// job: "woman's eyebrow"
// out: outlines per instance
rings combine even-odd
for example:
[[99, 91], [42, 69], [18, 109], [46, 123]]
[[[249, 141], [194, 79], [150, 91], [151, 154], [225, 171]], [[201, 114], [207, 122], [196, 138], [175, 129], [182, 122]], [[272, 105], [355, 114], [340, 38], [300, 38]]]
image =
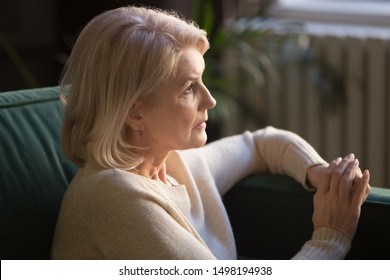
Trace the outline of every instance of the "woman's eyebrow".
[[192, 82], [196, 81], [201, 78], [205, 70], [205, 67], [203, 67], [199, 73], [196, 71], [191, 70], [185, 71], [182, 74], [182, 79], [184, 84], [189, 81], [193, 81]]
[[183, 75], [183, 79], [185, 79], [187, 81], [195, 81], [202, 77], [202, 76], [204, 72], [205, 68], [204, 67], [200, 73], [196, 73], [192, 71], [188, 73], [184, 73]]
[[194, 76], [188, 76], [184, 78], [183, 79], [181, 83], [181, 84], [184, 88], [185, 85], [186, 87], [189, 82], [192, 83], [197, 81], [198, 79], [198, 77]]
[[195, 81], [199, 79], [199, 76], [193, 75], [192, 76], [188, 76], [186, 79], [186, 81]]
[[193, 82], [198, 80], [201, 76], [202, 75], [198, 75], [194, 73], [183, 73], [181, 80], [183, 82], [180, 82], [184, 84], [190, 81]]

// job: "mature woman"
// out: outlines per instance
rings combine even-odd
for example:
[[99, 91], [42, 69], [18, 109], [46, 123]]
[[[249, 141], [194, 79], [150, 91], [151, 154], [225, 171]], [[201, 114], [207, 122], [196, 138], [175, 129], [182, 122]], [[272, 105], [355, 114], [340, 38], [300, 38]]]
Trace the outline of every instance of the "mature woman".
[[314, 230], [311, 240], [307, 241], [294, 258], [301, 259], [342, 259], [350, 248], [360, 214], [360, 208], [370, 190], [368, 170], [362, 174], [353, 155], [337, 159], [328, 165], [306, 141], [291, 132], [268, 128], [223, 139], [204, 146], [207, 138], [205, 130], [208, 117], [207, 111], [215, 106], [216, 102], [202, 81], [202, 74], [205, 68], [203, 56], [209, 45], [204, 31], [172, 14], [157, 10], [135, 7], [125, 7], [106, 12], [93, 19], [80, 34], [67, 64], [62, 81], [62, 91], [66, 104], [63, 131], [63, 142], [66, 155], [81, 167], [65, 194], [59, 217], [52, 249], [52, 257], [58, 259], [236, 259], [235, 242], [221, 196], [239, 180], [253, 172], [272, 172], [292, 176], [308, 189], [316, 189], [313, 218]]

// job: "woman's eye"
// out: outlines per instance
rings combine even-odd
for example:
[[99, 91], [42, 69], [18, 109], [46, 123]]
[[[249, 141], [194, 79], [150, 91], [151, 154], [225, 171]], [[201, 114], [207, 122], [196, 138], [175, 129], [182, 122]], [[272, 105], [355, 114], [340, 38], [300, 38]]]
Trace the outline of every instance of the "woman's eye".
[[193, 83], [191, 84], [185, 89], [185, 93], [192, 93], [194, 89], [194, 84]]

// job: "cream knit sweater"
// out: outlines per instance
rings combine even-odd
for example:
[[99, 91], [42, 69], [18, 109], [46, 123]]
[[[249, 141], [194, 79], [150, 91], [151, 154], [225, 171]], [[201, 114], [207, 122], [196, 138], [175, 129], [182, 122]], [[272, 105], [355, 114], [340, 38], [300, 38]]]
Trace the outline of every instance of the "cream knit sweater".
[[[325, 162], [308, 143], [293, 133], [269, 127], [252, 133], [248, 132], [220, 140], [197, 149], [171, 152], [167, 160], [167, 172], [171, 180], [177, 184], [169, 186], [142, 176], [116, 169], [106, 170], [97, 170], [88, 165], [79, 169], [65, 195], [58, 220], [52, 248], [52, 258], [57, 259], [236, 259], [236, 249], [231, 226], [221, 198], [237, 181], [252, 173], [265, 172], [284, 174], [291, 176], [308, 188], [306, 184], [306, 171], [309, 166]], [[294, 258], [299, 259], [339, 259], [344, 257], [350, 248], [350, 240], [342, 233], [332, 228], [322, 227], [314, 232], [311, 240], [306, 243]]]

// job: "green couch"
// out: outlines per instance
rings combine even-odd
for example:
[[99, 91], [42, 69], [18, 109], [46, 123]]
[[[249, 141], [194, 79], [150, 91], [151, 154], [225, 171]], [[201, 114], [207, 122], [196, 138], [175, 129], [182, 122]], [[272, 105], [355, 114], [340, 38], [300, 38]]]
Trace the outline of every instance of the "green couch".
[[[1, 259], [48, 259], [57, 216], [62, 197], [77, 168], [65, 158], [61, 150], [60, 138], [62, 107], [58, 97], [58, 87], [34, 89], [0, 93], [0, 241], [0, 249]], [[305, 191], [296, 181], [286, 177], [266, 174], [251, 176], [239, 183], [223, 198], [235, 232], [239, 255], [245, 258], [276, 259], [289, 259], [311, 235], [312, 193]], [[360, 223], [352, 249], [347, 257], [354, 259], [390, 259], [390, 189], [373, 188], [372, 193], [363, 207]]]

